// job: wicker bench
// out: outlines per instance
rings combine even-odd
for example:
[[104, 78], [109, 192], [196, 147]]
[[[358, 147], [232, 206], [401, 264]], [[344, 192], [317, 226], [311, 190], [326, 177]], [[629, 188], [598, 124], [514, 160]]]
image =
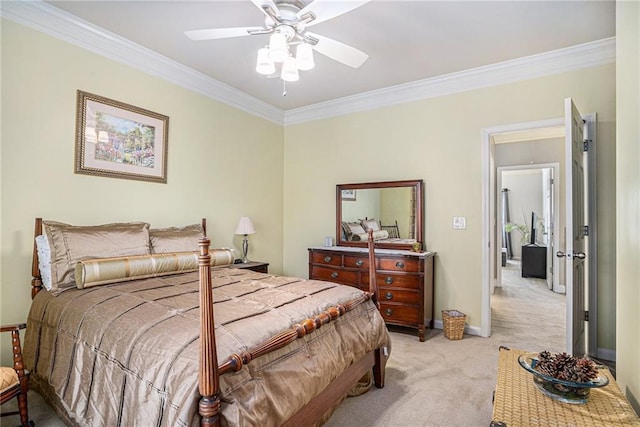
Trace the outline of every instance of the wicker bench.
[[554, 400], [538, 391], [533, 382], [531, 374], [525, 371], [518, 363], [518, 358], [524, 351], [501, 347], [499, 353], [498, 372], [496, 388], [494, 395], [493, 412], [491, 426], [505, 426], [509, 427], [538, 425], [543, 426], [578, 426], [582, 427], [595, 426], [640, 426], [640, 420], [621, 391], [610, 372], [606, 369], [605, 374], [609, 377], [610, 383], [606, 387], [592, 389], [589, 399], [586, 404], [572, 404], [564, 403]]

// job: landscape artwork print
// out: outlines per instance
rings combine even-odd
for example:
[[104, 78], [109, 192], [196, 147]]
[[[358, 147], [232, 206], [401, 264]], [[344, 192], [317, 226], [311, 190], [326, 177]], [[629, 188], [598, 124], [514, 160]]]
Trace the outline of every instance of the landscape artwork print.
[[78, 91], [78, 102], [76, 138], [76, 173], [166, 183], [167, 141], [168, 117], [154, 112], [89, 93]]

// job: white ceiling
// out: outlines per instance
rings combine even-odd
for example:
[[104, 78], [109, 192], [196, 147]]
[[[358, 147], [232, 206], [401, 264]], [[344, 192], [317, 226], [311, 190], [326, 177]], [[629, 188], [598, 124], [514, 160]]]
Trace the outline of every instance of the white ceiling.
[[358, 69], [353, 69], [316, 53], [316, 68], [301, 72], [300, 81], [287, 84], [287, 96], [282, 96], [282, 80], [261, 76], [255, 70], [256, 50], [266, 44], [267, 35], [204, 41], [192, 41], [184, 35], [184, 30], [242, 26], [262, 26], [264, 14], [248, 0], [222, 1], [86, 1], [52, 1], [48, 3], [95, 25], [125, 38], [271, 105], [285, 111], [407, 83], [449, 74], [608, 38], [615, 35], [615, 1], [390, 1], [374, 0], [346, 14], [314, 26], [313, 32], [341, 41], [368, 53], [369, 59]]

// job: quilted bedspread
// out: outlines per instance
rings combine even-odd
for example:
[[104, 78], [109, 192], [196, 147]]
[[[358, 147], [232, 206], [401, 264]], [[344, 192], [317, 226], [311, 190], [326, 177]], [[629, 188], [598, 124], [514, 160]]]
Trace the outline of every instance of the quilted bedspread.
[[[155, 278], [95, 287], [83, 290], [73, 289], [54, 296], [43, 290], [35, 297], [29, 314], [24, 353], [26, 365], [31, 372], [32, 384], [69, 421], [80, 426], [198, 426], [198, 392], [199, 322], [198, 271]], [[238, 371], [221, 376], [222, 425], [253, 426], [277, 426], [290, 417], [322, 390], [349, 365], [369, 351], [387, 344], [389, 339], [383, 320], [371, 301], [366, 301], [338, 319], [285, 347], [258, 358]], [[331, 307], [357, 298], [362, 293], [358, 289], [326, 282], [270, 275], [232, 268], [215, 268], [212, 273], [218, 363], [222, 363], [232, 354], [250, 349], [280, 332]]]

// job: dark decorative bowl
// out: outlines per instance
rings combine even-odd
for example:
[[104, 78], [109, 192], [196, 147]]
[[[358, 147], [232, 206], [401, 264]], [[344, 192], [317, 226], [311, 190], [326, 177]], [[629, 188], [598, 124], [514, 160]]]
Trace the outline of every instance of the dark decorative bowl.
[[526, 353], [519, 356], [518, 361], [521, 366], [533, 375], [533, 381], [537, 388], [545, 395], [559, 401], [572, 404], [583, 404], [587, 402], [591, 389], [593, 388], [606, 386], [609, 382], [608, 377], [601, 373], [594, 380], [587, 382], [574, 382], [557, 379], [543, 374], [536, 370], [535, 367], [538, 362], [538, 357], [539, 353]]

